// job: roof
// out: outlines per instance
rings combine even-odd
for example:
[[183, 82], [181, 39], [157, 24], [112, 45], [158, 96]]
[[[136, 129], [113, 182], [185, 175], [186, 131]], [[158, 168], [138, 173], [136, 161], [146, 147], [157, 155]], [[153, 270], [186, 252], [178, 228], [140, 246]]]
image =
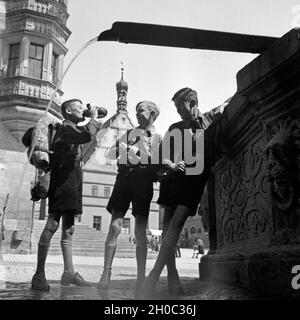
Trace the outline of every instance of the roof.
[[114, 122], [115, 122], [120, 115], [125, 116], [128, 120], [133, 129], [135, 126], [132, 121], [127, 112], [121, 112], [123, 111], [115, 113], [112, 117], [111, 117], [103, 123], [103, 125], [97, 135], [96, 139], [92, 140], [88, 145], [87, 144], [83, 151], [84, 153], [84, 163], [86, 163], [91, 157], [94, 153], [96, 149], [99, 140], [100, 142], [108, 131], [104, 129], [106, 129], [112, 127]]

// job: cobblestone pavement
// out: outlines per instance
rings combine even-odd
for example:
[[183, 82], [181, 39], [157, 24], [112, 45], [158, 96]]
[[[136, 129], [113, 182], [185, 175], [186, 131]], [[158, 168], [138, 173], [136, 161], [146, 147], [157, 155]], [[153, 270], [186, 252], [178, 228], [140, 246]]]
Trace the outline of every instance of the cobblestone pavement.
[[[59, 280], [63, 270], [62, 259], [60, 256], [49, 256], [47, 260], [46, 269], [46, 275], [51, 288], [49, 292], [32, 291], [30, 288], [32, 275], [34, 274], [36, 255], [3, 255], [3, 259], [0, 262], [0, 300], [100, 300], [130, 300], [134, 299], [135, 290], [136, 268], [136, 264], [135, 259], [123, 258], [114, 259], [111, 287], [107, 296], [95, 288], [103, 265], [103, 258], [79, 257], [74, 257], [74, 262], [76, 266], [76, 270], [88, 281], [93, 285], [89, 288], [67, 287], [62, 287]], [[158, 287], [156, 300], [244, 300], [263, 299], [253, 295], [243, 289], [224, 284], [200, 281], [198, 271], [198, 264], [199, 260], [191, 258], [192, 252], [187, 249], [182, 251], [182, 257], [177, 259], [177, 265], [185, 292], [184, 296], [169, 296], [167, 291], [166, 270], [163, 271]], [[147, 273], [150, 271], [155, 261], [155, 260], [147, 260]]]

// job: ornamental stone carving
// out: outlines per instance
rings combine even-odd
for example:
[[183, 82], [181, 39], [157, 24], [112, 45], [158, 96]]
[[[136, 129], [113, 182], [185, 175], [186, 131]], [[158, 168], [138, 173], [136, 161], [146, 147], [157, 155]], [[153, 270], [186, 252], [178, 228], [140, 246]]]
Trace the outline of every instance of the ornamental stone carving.
[[229, 247], [243, 241], [248, 241], [266, 234], [272, 232], [271, 213], [266, 180], [266, 169], [264, 161], [263, 144], [263, 138], [257, 137], [235, 156], [231, 159], [226, 159], [216, 172], [216, 189], [215, 193], [216, 199], [216, 212], [218, 212], [218, 248]]
[[267, 169], [267, 176], [270, 184], [272, 200], [274, 205], [274, 215], [275, 229], [276, 233], [272, 243], [284, 242], [288, 243], [300, 237], [296, 234], [299, 230], [300, 222], [300, 121], [288, 119], [279, 123], [278, 125], [274, 125], [271, 130], [273, 134], [272, 138], [267, 144], [265, 152], [268, 164]]

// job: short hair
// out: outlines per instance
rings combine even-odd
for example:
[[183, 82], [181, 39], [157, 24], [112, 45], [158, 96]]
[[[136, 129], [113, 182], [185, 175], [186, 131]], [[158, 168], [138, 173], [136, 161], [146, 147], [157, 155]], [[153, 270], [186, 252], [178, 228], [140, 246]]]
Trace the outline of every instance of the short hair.
[[174, 95], [171, 100], [175, 102], [176, 101], [182, 101], [191, 100], [195, 100], [196, 104], [198, 104], [198, 100], [197, 93], [196, 91], [190, 88], [186, 87], [177, 91]]
[[156, 120], [160, 113], [160, 111], [158, 107], [154, 102], [150, 101], [143, 101], [139, 102], [136, 106], [136, 110], [137, 112], [139, 107], [142, 103], [146, 103], [149, 110], [154, 112], [155, 116], [154, 120]]
[[72, 99], [65, 101], [61, 106], [61, 111], [64, 118], [66, 118], [67, 115], [66, 110], [73, 102], [78, 102], [82, 104], [82, 101], [79, 99]]

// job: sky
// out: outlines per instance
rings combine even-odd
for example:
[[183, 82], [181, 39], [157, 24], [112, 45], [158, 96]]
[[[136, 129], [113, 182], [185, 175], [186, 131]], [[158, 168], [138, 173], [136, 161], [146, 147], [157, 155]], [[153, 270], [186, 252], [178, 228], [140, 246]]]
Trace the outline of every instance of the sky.
[[[64, 92], [63, 100], [74, 98], [82, 99], [84, 104], [88, 103], [108, 108], [108, 118], [115, 113], [117, 97], [115, 83], [120, 80], [122, 61], [124, 68], [124, 77], [129, 87], [127, 98], [129, 115], [136, 125], [135, 106], [140, 100], [151, 100], [160, 107], [160, 115], [156, 121], [157, 131], [163, 134], [172, 123], [180, 120], [171, 99], [175, 92], [184, 87], [190, 87], [198, 91], [199, 108], [203, 113], [219, 105], [236, 92], [236, 73], [258, 55], [254, 54], [227, 52], [128, 44], [113, 42], [96, 42], [84, 50], [75, 61], [64, 78], [62, 88]], [[137, 0], [70, 0], [68, 10], [70, 15], [67, 24], [72, 33], [66, 45], [69, 50], [65, 59], [65, 67], [84, 44], [105, 30], [110, 28], [115, 21], [137, 22], [168, 25], [201, 29], [281, 37], [295, 26], [300, 26], [300, 0]]]

